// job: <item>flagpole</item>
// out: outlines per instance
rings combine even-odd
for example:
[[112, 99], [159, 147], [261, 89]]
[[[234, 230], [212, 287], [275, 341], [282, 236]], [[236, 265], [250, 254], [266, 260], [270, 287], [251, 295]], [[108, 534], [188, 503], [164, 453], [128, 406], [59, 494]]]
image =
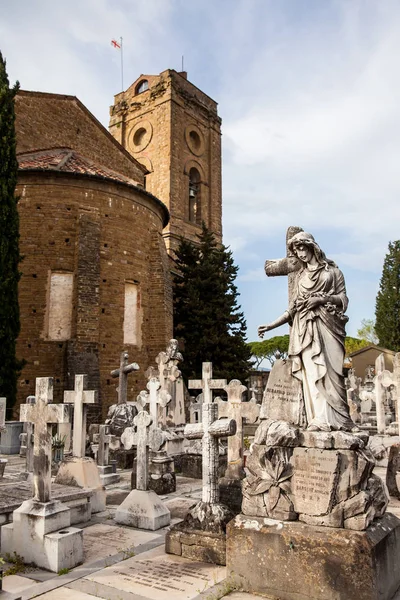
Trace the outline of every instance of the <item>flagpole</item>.
[[121, 83], [122, 89], [121, 88], [122, 93], [124, 91], [123, 74], [123, 39], [124, 38], [120, 37], [120, 41], [121, 59]]

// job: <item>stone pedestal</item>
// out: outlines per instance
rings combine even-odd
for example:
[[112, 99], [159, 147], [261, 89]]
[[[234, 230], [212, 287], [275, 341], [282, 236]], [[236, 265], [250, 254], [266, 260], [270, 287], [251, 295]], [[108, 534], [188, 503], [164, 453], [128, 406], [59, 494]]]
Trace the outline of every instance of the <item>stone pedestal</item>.
[[233, 513], [235, 516], [241, 512], [242, 498], [242, 480], [238, 479], [232, 479], [224, 477], [219, 480], [219, 492], [220, 502], [228, 507]]
[[136, 456], [136, 450], [133, 448], [129, 450], [122, 448], [114, 449], [110, 447], [109, 452], [110, 462], [115, 462], [118, 468], [123, 469], [131, 469], [133, 466], [134, 457]]
[[98, 469], [101, 482], [104, 487], [113, 483], [118, 483], [120, 480], [120, 475], [116, 473], [114, 469], [114, 465], [103, 465], [105, 466], [98, 465]]
[[238, 516], [227, 525], [227, 557], [228, 577], [238, 583], [244, 591], [269, 595], [284, 600], [391, 600], [400, 585], [400, 571], [398, 567], [400, 559], [400, 520], [388, 512], [383, 518], [375, 522], [365, 531], [354, 531], [342, 529], [312, 526], [298, 522], [284, 522], [266, 518]]
[[64, 459], [59, 468], [55, 483], [91, 489], [93, 493], [91, 498], [92, 514], [105, 510], [106, 506], [106, 496], [104, 488], [101, 481], [97, 466], [93, 459], [86, 457], [79, 458], [77, 457], [70, 457]]
[[175, 492], [176, 490], [176, 478], [174, 470], [174, 459], [170, 456], [168, 456], [166, 451], [160, 451], [151, 453], [149, 464], [149, 475], [148, 488], [159, 495], [163, 495]]
[[31, 499], [24, 502], [13, 514], [13, 523], [2, 526], [1, 531], [1, 548], [3, 553], [16, 553], [22, 557], [25, 563], [33, 564], [54, 572], [75, 567], [83, 561], [83, 531], [70, 526], [70, 509], [57, 500], [44, 503]]
[[5, 423], [5, 431], [1, 432], [0, 443], [0, 454], [18, 454], [20, 450], [20, 435], [23, 430], [23, 422], [15, 421], [10, 421]]
[[168, 553], [184, 557], [195, 561], [211, 563], [222, 565], [226, 565], [226, 537], [225, 533], [215, 533], [199, 530], [187, 530], [183, 524], [179, 523], [166, 533], [165, 550]]
[[115, 515], [115, 521], [120, 524], [147, 530], [156, 530], [169, 525], [171, 517], [168, 508], [163, 504], [154, 491], [150, 490], [141, 490], [133, 489], [118, 508]]

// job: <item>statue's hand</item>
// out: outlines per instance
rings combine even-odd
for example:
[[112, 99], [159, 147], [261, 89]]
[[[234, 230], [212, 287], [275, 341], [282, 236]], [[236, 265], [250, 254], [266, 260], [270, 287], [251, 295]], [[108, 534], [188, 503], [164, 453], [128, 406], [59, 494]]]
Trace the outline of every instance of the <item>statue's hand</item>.
[[313, 309], [325, 303], [326, 303], [326, 298], [324, 298], [316, 296], [311, 296], [307, 301], [306, 305], [307, 309]]
[[258, 336], [261, 338], [263, 338], [264, 334], [272, 329], [270, 325], [263, 325], [258, 328]]

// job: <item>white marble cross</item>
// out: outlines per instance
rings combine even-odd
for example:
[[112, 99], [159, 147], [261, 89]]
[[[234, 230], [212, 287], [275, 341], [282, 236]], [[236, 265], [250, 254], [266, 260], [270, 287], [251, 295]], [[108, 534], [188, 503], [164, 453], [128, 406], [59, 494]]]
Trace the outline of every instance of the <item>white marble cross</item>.
[[48, 404], [53, 398], [53, 378], [36, 378], [36, 388], [35, 392], [36, 404], [22, 404], [20, 407], [20, 420], [23, 422], [31, 422], [34, 426], [34, 447], [33, 451], [34, 455], [33, 468], [33, 487], [34, 499], [40, 502], [49, 502], [51, 494], [51, 473], [52, 441], [51, 424], [58, 423], [68, 422], [69, 415], [68, 408], [65, 404]]
[[157, 377], [150, 377], [146, 386], [148, 391], [148, 392], [144, 390], [139, 393], [137, 400], [143, 406], [149, 403], [149, 411], [152, 418], [152, 428], [157, 427], [158, 423], [158, 406], [165, 408], [171, 400], [173, 398], [166, 389], [162, 389], [161, 383]]
[[[33, 473], [33, 463], [34, 425], [29, 422], [25, 422], [23, 426], [23, 433], [20, 434], [21, 450], [24, 446], [24, 453], [20, 452], [20, 456], [26, 456], [26, 473]], [[31, 395], [26, 398], [26, 404], [35, 404], [36, 400], [35, 396]]]
[[120, 365], [119, 369], [112, 370], [110, 375], [114, 378], [119, 378], [118, 393], [118, 404], [123, 404], [127, 402], [128, 376], [129, 373], [136, 371], [140, 369], [139, 365], [135, 363], [128, 364], [128, 359], [129, 357], [127, 351], [122, 351], [120, 358]]
[[[374, 386], [376, 406], [377, 426], [378, 434], [383, 434], [385, 431], [385, 391], [392, 385], [396, 387], [397, 403], [397, 414], [399, 414], [400, 404], [400, 353], [397, 353], [394, 358], [393, 365], [393, 373], [385, 369], [384, 355], [380, 353], [375, 362], [375, 369]], [[400, 431], [400, 421], [399, 423], [399, 433]], [[399, 422], [399, 417], [396, 418]]]
[[236, 421], [236, 435], [228, 438], [228, 462], [225, 477], [232, 479], [241, 479], [245, 477], [243, 457], [243, 422], [245, 419], [251, 423], [255, 423], [259, 415], [260, 409], [260, 405], [250, 402], [243, 402], [242, 397], [247, 388], [238, 380], [231, 380], [229, 384], [224, 388], [228, 396], [227, 402], [219, 398], [218, 405], [219, 417], [227, 417]]
[[136, 485], [136, 489], [144, 491], [148, 489], [148, 452], [149, 448], [153, 451], [158, 451], [164, 443], [164, 435], [160, 428], [156, 427], [149, 429], [152, 424], [152, 418], [147, 411], [142, 409], [134, 418], [134, 423], [135, 427], [129, 427], [125, 429], [121, 437], [121, 441], [124, 446], [124, 448], [128, 450], [134, 446], [137, 448], [136, 465], [137, 472]]
[[109, 445], [115, 437], [109, 433], [109, 425], [100, 425], [99, 428], [98, 440], [97, 463], [100, 466], [107, 466], [109, 463]]
[[71, 391], [64, 391], [64, 404], [74, 404], [73, 438], [73, 456], [80, 458], [85, 456], [86, 440], [86, 422], [87, 406], [90, 404], [96, 404], [98, 401], [98, 395], [96, 391], [91, 391], [85, 390], [87, 382], [87, 375], [75, 375], [75, 389]]
[[219, 389], [224, 389], [227, 384], [226, 379], [218, 379], [216, 380], [212, 379], [212, 362], [204, 362], [202, 365], [202, 380], [188, 380], [188, 389], [201, 389], [203, 393], [203, 411], [205, 405], [213, 402], [212, 394], [212, 390]]
[[236, 431], [236, 422], [232, 419], [218, 419], [218, 405], [210, 402], [204, 402], [202, 412], [202, 423], [192, 424], [186, 424], [184, 434], [187, 439], [202, 439], [202, 502], [214, 504], [219, 502], [218, 469], [219, 462], [218, 439], [222, 437], [228, 437], [234, 435]]

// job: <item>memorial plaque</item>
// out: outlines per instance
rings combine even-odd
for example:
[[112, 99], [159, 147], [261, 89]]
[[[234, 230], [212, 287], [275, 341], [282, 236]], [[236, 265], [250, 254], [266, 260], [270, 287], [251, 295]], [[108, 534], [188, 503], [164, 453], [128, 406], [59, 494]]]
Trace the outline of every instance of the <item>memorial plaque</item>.
[[292, 376], [292, 361], [277, 359], [274, 364], [268, 379], [266, 389], [265, 388], [260, 414], [260, 419], [270, 419], [283, 420], [295, 425], [304, 425], [304, 406], [301, 381]]
[[186, 600], [197, 597], [203, 591], [221, 581], [226, 575], [226, 568], [199, 562], [194, 563], [184, 558], [165, 554], [163, 548], [157, 548], [140, 556], [131, 558], [121, 563], [92, 574], [87, 577], [91, 581], [145, 598], [161, 600]]
[[295, 448], [292, 457], [290, 461], [294, 468], [294, 472], [291, 480], [292, 498], [296, 512], [311, 515], [324, 515], [331, 509], [335, 500], [335, 496], [339, 473], [340, 461], [340, 452], [333, 450], [325, 450], [313, 448]]

